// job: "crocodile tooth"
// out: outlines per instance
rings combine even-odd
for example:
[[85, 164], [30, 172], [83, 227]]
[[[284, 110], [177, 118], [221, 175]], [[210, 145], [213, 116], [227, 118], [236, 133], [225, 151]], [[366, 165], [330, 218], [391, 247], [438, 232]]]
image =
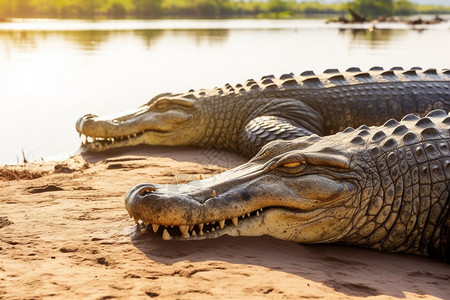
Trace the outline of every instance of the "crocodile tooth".
[[218, 230], [221, 228], [218, 226], [217, 225], [215, 229]]
[[204, 234], [202, 230], [200, 230], [199, 233], [199, 235], [203, 235]]
[[178, 226], [183, 236], [187, 233], [188, 233], [188, 231], [189, 227], [186, 225], [182, 225]]
[[225, 220], [221, 220], [220, 222], [219, 220], [220, 229], [223, 229], [225, 225]]
[[213, 198], [217, 196], [215, 195], [217, 195], [215, 190], [213, 190], [212, 195]]
[[189, 225], [189, 231], [192, 231], [194, 227], [194, 225]]
[[210, 223], [212, 224], [210, 225], [214, 225], [216, 222], [216, 221], [214, 221]]
[[259, 211], [257, 211], [256, 214], [258, 217], [260, 215]]
[[190, 237], [190, 236], [189, 232], [187, 232], [181, 236], [186, 239]]
[[240, 217], [243, 219], [245, 218], [245, 214]]
[[162, 237], [163, 240], [171, 240], [172, 238], [167, 230], [168, 229], [164, 229]]
[[201, 181], [203, 178], [203, 177], [200, 173], [199, 178]]
[[201, 232], [203, 229], [204, 223], [200, 223], [202, 224], [198, 224], [198, 226]]
[[155, 234], [158, 230], [160, 225], [156, 224], [152, 224], [152, 229]]
[[192, 231], [191, 235], [194, 236], [196, 236], [197, 235], [195, 230], [193, 231]]
[[252, 215], [249, 213], [247, 213], [247, 216], [250, 217]]
[[236, 217], [234, 218], [232, 218], [232, 222], [234, 226], [238, 226], [238, 218]]
[[79, 133], [79, 138], [81, 138], [82, 134], [83, 133]]
[[209, 225], [211, 223], [207, 222], [206, 225]]

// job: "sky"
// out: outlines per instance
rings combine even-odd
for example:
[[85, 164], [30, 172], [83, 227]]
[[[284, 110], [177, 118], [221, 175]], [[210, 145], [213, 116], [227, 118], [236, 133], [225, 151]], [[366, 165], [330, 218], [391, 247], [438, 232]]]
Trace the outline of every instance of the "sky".
[[[450, 0], [408, 0], [411, 2], [422, 4], [428, 4], [433, 5], [431, 4], [440, 5], [446, 5], [450, 6]], [[318, 2], [325, 3], [348, 2], [350, 1], [342, 0], [318, 0]], [[307, 0], [302, 0], [304, 1], [300, 1], [298, 2], [303, 2]]]

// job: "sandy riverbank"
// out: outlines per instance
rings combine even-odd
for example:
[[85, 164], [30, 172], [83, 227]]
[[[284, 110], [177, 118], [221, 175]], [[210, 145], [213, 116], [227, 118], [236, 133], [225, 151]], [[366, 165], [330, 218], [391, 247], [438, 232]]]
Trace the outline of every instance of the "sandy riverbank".
[[381, 253], [369, 250], [333, 245], [300, 245], [266, 237], [256, 238], [224, 238], [195, 242], [166, 242], [152, 238], [136, 226], [124, 209], [123, 196], [130, 187], [140, 182], [173, 183], [210, 175], [242, 163], [243, 159], [231, 154], [192, 148], [141, 147], [134, 150], [87, 157], [76, 156], [62, 162], [50, 162], [0, 168], [0, 299], [68, 299], [72, 298], [95, 299], [141, 299], [155, 298], [178, 299], [230, 299], [253, 298], [298, 299], [308, 298], [341, 299], [368, 297], [376, 299], [396, 298], [444, 299], [450, 295], [450, 265], [438, 261], [412, 256]]

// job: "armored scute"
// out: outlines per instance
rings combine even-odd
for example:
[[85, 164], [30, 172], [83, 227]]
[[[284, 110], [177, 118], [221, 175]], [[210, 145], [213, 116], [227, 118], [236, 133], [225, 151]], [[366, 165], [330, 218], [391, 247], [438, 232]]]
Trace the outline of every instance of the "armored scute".
[[259, 81], [249, 80], [245, 83], [211, 90], [192, 91], [184, 94], [165, 94], [156, 97], [133, 113], [110, 119], [88, 115], [77, 121], [77, 130], [88, 137], [85, 151], [96, 151], [145, 143], [153, 145], [190, 145], [230, 150], [252, 158], [246, 164], [209, 178], [179, 185], [138, 184], [128, 192], [125, 199], [126, 209], [136, 222], [140, 221], [163, 239], [188, 240], [219, 237], [223, 235], [242, 236], [270, 235], [281, 239], [304, 243], [341, 243], [371, 248], [384, 251], [410, 253], [450, 260], [450, 219], [449, 215], [450, 169], [450, 117], [446, 114], [450, 109], [450, 71], [393, 68], [387, 71], [376, 67], [367, 72], [352, 67], [344, 73], [331, 69], [318, 76], [309, 71], [297, 76], [287, 74], [280, 77], [266, 76]]
[[133, 112], [115, 117], [100, 117], [93, 115], [87, 115], [79, 119], [76, 126], [79, 133], [87, 137], [82, 149], [86, 151], [102, 151], [114, 148], [141, 144], [158, 145], [187, 145], [229, 150], [251, 158], [268, 142], [279, 139], [287, 140], [314, 134], [325, 136], [341, 131], [348, 127], [381, 125], [390, 118], [399, 119], [410, 113], [416, 113], [422, 116], [434, 109], [450, 110], [450, 70], [442, 70], [413, 68], [406, 71], [396, 68], [386, 71], [376, 66], [367, 72], [363, 72], [357, 68], [350, 68], [344, 74], [335, 69], [330, 69], [317, 76], [311, 71], [304, 72], [297, 76], [288, 73], [278, 78], [267, 76], [258, 81], [251, 79], [242, 84], [230, 85], [209, 90], [190, 91], [186, 93], [176, 94], [168, 93], [157, 96]]

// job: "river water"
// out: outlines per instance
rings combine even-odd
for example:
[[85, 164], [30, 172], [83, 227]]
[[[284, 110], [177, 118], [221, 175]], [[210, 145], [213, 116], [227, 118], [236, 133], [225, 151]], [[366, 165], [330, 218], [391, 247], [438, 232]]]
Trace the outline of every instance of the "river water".
[[164, 92], [178, 92], [239, 82], [269, 74], [279, 75], [291, 72], [297, 74], [309, 69], [320, 72], [328, 68], [345, 69], [354, 65], [364, 69], [377, 65], [389, 68], [393, 66], [450, 68], [450, 23], [415, 28], [401, 24], [377, 25], [374, 30], [369, 25], [344, 27], [338, 24], [326, 24], [323, 19], [287, 20], [169, 20], [151, 21], [133, 20], [77, 21], [33, 20], [29, 19], [0, 24], [0, 164], [21, 162], [23, 154], [29, 160], [52, 159], [73, 153], [78, 149], [80, 141], [75, 130], [75, 121], [85, 113], [108, 114], [139, 106], [155, 95]]

